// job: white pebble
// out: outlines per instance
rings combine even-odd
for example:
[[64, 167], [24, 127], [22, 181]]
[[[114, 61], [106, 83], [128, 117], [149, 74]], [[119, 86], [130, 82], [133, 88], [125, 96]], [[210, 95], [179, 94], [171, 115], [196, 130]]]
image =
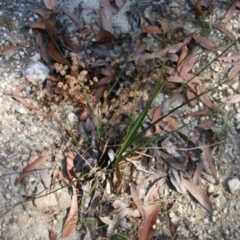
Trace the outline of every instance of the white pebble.
[[228, 184], [229, 189], [231, 193], [233, 193], [240, 188], [240, 183], [239, 179], [235, 178], [232, 178], [234, 179], [229, 180], [227, 184]]

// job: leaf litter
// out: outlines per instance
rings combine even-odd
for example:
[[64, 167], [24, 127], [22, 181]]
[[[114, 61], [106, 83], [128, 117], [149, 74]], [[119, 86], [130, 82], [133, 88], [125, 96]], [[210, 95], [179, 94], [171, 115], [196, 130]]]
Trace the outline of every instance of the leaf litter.
[[[65, 35], [65, 45], [59, 35], [60, 31], [57, 21], [52, 21], [51, 17], [58, 13], [57, 1], [43, 1], [49, 10], [35, 10], [41, 17], [35, 22], [28, 22], [29, 27], [36, 31], [36, 40], [42, 59], [54, 69], [52, 78], [48, 79], [51, 89], [46, 89], [41, 101], [44, 105], [49, 105], [53, 102], [59, 104], [63, 101], [68, 101], [78, 106], [80, 114], [79, 118], [80, 122], [85, 122], [85, 126], [81, 129], [85, 136], [85, 141], [81, 147], [80, 154], [75, 157], [70, 151], [65, 160], [68, 181], [61, 171], [54, 172], [54, 178], [58, 178], [66, 183], [72, 182], [72, 203], [62, 230], [62, 237], [69, 237], [76, 227], [79, 216], [94, 217], [99, 218], [108, 228], [102, 232], [108, 237], [114, 236], [116, 230], [121, 232], [121, 226], [129, 230], [129, 222], [134, 221], [138, 227], [135, 232], [139, 239], [151, 239], [154, 233], [153, 227], [163, 207], [159, 195], [162, 187], [169, 184], [165, 177], [169, 178], [174, 190], [184, 195], [190, 194], [207, 211], [212, 212], [214, 207], [208, 195], [206, 186], [201, 187], [201, 178], [208, 175], [218, 182], [218, 176], [215, 160], [208, 145], [208, 141], [201, 137], [197, 137], [193, 140], [181, 132], [182, 122], [177, 110], [170, 113], [172, 106], [181, 93], [192, 107], [200, 100], [207, 108], [187, 114], [192, 117], [206, 114], [210, 110], [217, 108], [206, 94], [202, 86], [204, 79], [193, 74], [192, 70], [198, 59], [197, 51], [193, 50], [192, 45], [196, 44], [211, 51], [217, 51], [218, 47], [214, 41], [200, 34], [178, 35], [181, 31], [177, 29], [168, 32], [167, 26], [161, 28], [157, 23], [163, 24], [163, 20], [150, 18], [155, 22], [150, 25], [142, 18], [137, 27], [142, 31], [136, 42], [130, 34], [126, 36], [117, 35], [112, 25], [112, 20], [115, 10], [110, 1], [100, 1], [100, 16], [96, 16], [101, 24], [101, 28], [82, 26], [74, 14], [62, 10], [63, 13], [69, 15], [82, 31], [73, 37]], [[158, 79], [163, 57], [169, 61], [169, 65], [163, 70], [164, 74], [160, 80], [165, 92], [173, 97], [155, 107], [150, 107], [147, 117], [142, 123], [142, 130], [150, 124], [154, 124], [145, 135], [141, 135], [140, 142], [158, 136], [155, 146], [151, 152], [147, 151], [136, 156], [123, 157], [115, 171], [112, 163], [115, 159], [117, 146], [122, 143], [126, 134], [121, 129], [128, 129], [147, 103]], [[153, 48], [148, 48], [147, 39], [152, 42], [151, 35], [166, 37], [175, 44]], [[27, 174], [47, 159], [41, 156], [37, 161], [25, 168], [14, 184], [18, 185]], [[20, 92], [28, 85], [24, 84], [16, 90], [13, 97], [38, 114], [41, 112], [21, 97]], [[217, 59], [222, 62], [239, 61], [239, 56], [235, 55], [231, 57], [221, 57]], [[196, 13], [205, 14], [202, 8], [209, 8], [196, 2], [195, 9]], [[172, 237], [175, 235], [175, 229], [168, 214], [167, 220]], [[238, 65], [230, 70], [229, 77], [234, 77], [239, 72]], [[225, 34], [233, 41], [233, 35], [221, 27], [214, 25]], [[193, 130], [201, 136], [205, 133], [200, 124]], [[115, 1], [118, 8], [123, 7], [125, 1]], [[125, 203], [116, 207], [116, 201], [121, 199]], [[136, 146], [134, 142], [129, 147], [129, 151]], [[81, 197], [77, 195], [78, 191], [82, 191]], [[69, 49], [75, 50], [69, 53]], [[228, 13], [228, 17], [233, 13]], [[187, 150], [193, 148], [197, 150]]]

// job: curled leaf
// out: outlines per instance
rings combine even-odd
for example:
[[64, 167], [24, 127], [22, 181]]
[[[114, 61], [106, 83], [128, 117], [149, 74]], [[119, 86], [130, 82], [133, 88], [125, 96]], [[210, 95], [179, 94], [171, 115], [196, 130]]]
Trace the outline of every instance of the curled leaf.
[[19, 184], [23, 179], [24, 178], [35, 169], [42, 164], [48, 159], [48, 155], [44, 155], [40, 157], [36, 159], [36, 160], [26, 167], [25, 167], [19, 177], [16, 179], [14, 184], [15, 186]]
[[138, 230], [138, 239], [141, 240], [150, 240], [152, 239], [153, 231], [153, 226], [156, 222], [160, 209], [160, 205], [155, 203], [153, 204], [151, 204], [145, 207], [146, 216], [146, 220], [141, 224]]

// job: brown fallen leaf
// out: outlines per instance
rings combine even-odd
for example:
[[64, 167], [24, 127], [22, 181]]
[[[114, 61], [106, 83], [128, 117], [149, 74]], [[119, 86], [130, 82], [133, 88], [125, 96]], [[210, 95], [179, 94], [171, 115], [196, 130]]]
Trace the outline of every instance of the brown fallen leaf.
[[114, 36], [113, 34], [106, 30], [101, 30], [99, 31], [98, 32], [96, 38], [97, 41], [104, 42], [108, 42], [112, 44], [116, 43], [117, 41], [117, 40]]
[[213, 177], [214, 177], [215, 180], [218, 180], [218, 176], [215, 165], [215, 160], [212, 155], [210, 151], [209, 145], [208, 147], [205, 142], [203, 138], [200, 142], [199, 140], [199, 145], [204, 154], [207, 161]]
[[240, 94], [236, 94], [236, 95], [228, 97], [228, 98], [221, 99], [222, 102], [228, 104], [236, 103], [240, 102]]
[[158, 203], [154, 203], [145, 207], [146, 219], [140, 226], [138, 230], [138, 240], [150, 240], [152, 239], [153, 231], [153, 225], [155, 224], [159, 214], [160, 210], [160, 204]]
[[39, 31], [36, 35], [36, 44], [38, 48], [39, 54], [40, 52], [41, 57], [46, 63], [50, 63], [51, 62], [51, 58], [49, 56], [47, 52], [46, 45], [45, 45], [42, 37], [42, 33], [40, 32]]
[[182, 178], [182, 180], [180, 182], [190, 193], [204, 208], [210, 212], [214, 211], [213, 210], [213, 206], [208, 196], [207, 197], [207, 192], [189, 181]]
[[72, 189], [73, 193], [72, 197], [72, 201], [69, 213], [67, 218], [64, 224], [63, 230], [62, 232], [62, 236], [60, 237], [66, 238], [64, 237], [69, 237], [74, 230], [76, 226], [78, 219], [78, 201], [77, 196], [76, 189], [74, 185], [72, 185]]
[[[186, 93], [187, 99], [189, 100], [195, 98], [196, 96], [196, 94], [190, 90], [188, 89]], [[190, 105], [194, 107], [197, 103], [197, 100], [195, 99], [193, 100], [191, 100], [189, 103]]]
[[219, 57], [217, 60], [221, 62], [229, 63], [236, 62], [240, 61], [240, 54], [234, 54], [234, 55], [227, 57]]
[[[213, 104], [207, 96], [208, 95], [204, 94], [199, 97], [202, 103], [209, 108], [213, 108], [214, 106]], [[199, 85], [196, 86], [197, 94], [199, 95], [203, 93], [203, 90], [201, 86]]]
[[229, 79], [233, 79], [237, 74], [238, 76], [238, 74], [240, 71], [240, 65], [236, 65], [229, 71], [228, 76]]
[[154, 25], [148, 26], [140, 25], [140, 29], [141, 28], [143, 32], [147, 32], [149, 34], [158, 34], [162, 33], [161, 29], [157, 26], [152, 26]]
[[51, 229], [48, 230], [49, 234], [49, 240], [55, 240], [56, 239], [55, 236], [56, 238], [54, 231]]
[[171, 132], [178, 129], [179, 127], [178, 121], [173, 117], [171, 116], [167, 116], [163, 119], [164, 120], [159, 122], [159, 123], [162, 129], [163, 129], [168, 132]]
[[100, 10], [102, 25], [103, 29], [108, 31], [111, 32], [112, 32], [112, 22], [113, 14], [113, 10], [111, 6], [109, 1], [107, 0], [100, 0]]
[[226, 19], [230, 19], [233, 15], [235, 12], [236, 8], [236, 4], [238, 1], [239, 0], [235, 0], [227, 12], [225, 16]]
[[198, 52], [194, 51], [189, 55], [188, 55], [184, 61], [183, 61], [181, 65], [181, 69], [179, 73], [179, 76], [186, 76], [186, 75], [193, 67], [196, 61], [197, 53]]
[[66, 64], [67, 65], [68, 63], [65, 57], [57, 51], [53, 42], [51, 41], [50, 40], [47, 46], [47, 51], [50, 57], [57, 62], [62, 64]]
[[39, 29], [41, 29], [46, 30], [49, 35], [57, 42], [58, 39], [57, 32], [51, 24], [47, 22], [44, 18], [40, 17], [38, 21], [34, 22], [28, 22], [28, 26], [31, 28], [36, 29], [34, 28]]
[[216, 48], [215, 44], [211, 39], [198, 35], [194, 35], [193, 37], [195, 41], [201, 45], [203, 47], [210, 50], [215, 50]]
[[236, 38], [233, 33], [232, 33], [227, 29], [225, 27], [218, 23], [216, 23], [212, 25], [213, 27], [217, 29], [223, 33], [230, 39], [234, 41], [236, 40]]
[[135, 205], [136, 205], [140, 212], [142, 217], [142, 221], [143, 223], [146, 219], [146, 215], [145, 210], [141, 201], [139, 197], [138, 193], [136, 189], [136, 185], [132, 182], [131, 184], [130, 182], [130, 186], [131, 196]]
[[46, 7], [47, 8], [51, 10], [53, 10], [57, 8], [58, 7], [57, 0], [44, 0], [44, 3]]
[[208, 112], [208, 110], [199, 110], [197, 111], [191, 112], [183, 115], [186, 117], [191, 117], [195, 116], [206, 115]]
[[22, 103], [25, 107], [37, 114], [42, 116], [46, 116], [46, 114], [38, 109], [33, 105], [30, 103], [25, 99], [20, 96], [21, 93], [23, 89], [25, 89], [29, 84], [30, 83], [26, 81], [22, 83], [14, 90], [13, 94], [13, 98], [14, 98], [18, 101]]
[[6, 46], [1, 50], [0, 51], [0, 56], [3, 55], [5, 55], [16, 52], [17, 51], [24, 47], [25, 45], [26, 44], [23, 43], [19, 44], [19, 46]]
[[182, 45], [182, 49], [177, 65], [177, 70], [179, 73], [182, 67], [183, 62], [186, 58], [188, 53], [188, 50], [186, 45], [184, 45], [183, 47]]
[[[152, 124], [153, 123], [155, 122], [162, 117], [162, 108], [163, 107], [160, 106], [156, 107], [153, 111], [151, 119]], [[159, 122], [157, 122], [154, 127], [155, 127], [155, 134], [159, 134], [160, 132]]]
[[73, 173], [74, 165], [74, 157], [72, 153], [73, 152], [69, 152], [67, 155], [66, 160], [66, 167], [68, 176], [70, 180], [71, 180], [75, 177]]
[[200, 161], [194, 172], [193, 178], [192, 181], [193, 184], [198, 186], [199, 184], [200, 186], [200, 180], [201, 174], [203, 167], [203, 162], [201, 159]]
[[115, 0], [115, 2], [118, 8], [121, 9], [122, 8], [126, 1], [127, 0]]
[[46, 154], [42, 156], [36, 159], [36, 160], [26, 167], [25, 167], [19, 177], [15, 180], [14, 184], [15, 186], [19, 184], [23, 179], [24, 178], [30, 173], [34, 170], [39, 166], [42, 164], [48, 159], [48, 155]]

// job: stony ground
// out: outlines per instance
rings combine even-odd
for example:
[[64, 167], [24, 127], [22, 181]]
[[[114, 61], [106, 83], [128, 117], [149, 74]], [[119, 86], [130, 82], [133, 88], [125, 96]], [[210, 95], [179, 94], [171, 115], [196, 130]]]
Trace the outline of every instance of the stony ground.
[[[60, 237], [63, 221], [66, 216], [66, 210], [71, 204], [71, 196], [66, 188], [50, 190], [55, 193], [47, 195], [51, 182], [51, 175], [64, 158], [65, 145], [61, 147], [65, 135], [59, 130], [61, 125], [70, 130], [74, 124], [73, 113], [75, 107], [62, 104], [56, 111], [55, 118], [50, 121], [33, 114], [19, 102], [12, 98], [12, 93], [24, 80], [24, 72], [29, 61], [40, 58], [33, 41], [33, 33], [26, 26], [26, 18], [30, 19], [36, 17], [30, 13], [33, 8], [45, 8], [42, 1], [6, 1], [0, 1], [0, 44], [1, 48], [7, 45], [25, 44], [23, 48], [15, 52], [0, 56], [0, 148], [0, 231], [1, 239], [49, 239], [49, 229], [53, 229]], [[215, 116], [217, 123], [215, 131], [222, 135], [222, 140], [215, 152], [215, 156], [219, 173], [220, 185], [209, 184], [209, 191], [217, 206], [216, 210], [210, 215], [189, 198], [181, 198], [171, 211], [170, 216], [177, 227], [178, 234], [176, 239], [240, 239], [240, 203], [239, 196], [240, 188], [238, 180], [240, 179], [240, 153], [239, 149], [240, 139], [239, 133], [240, 127], [239, 103], [226, 105], [223, 110], [227, 111], [227, 116]], [[224, 20], [223, 17], [230, 6], [228, 1], [214, 1], [214, 9], [208, 20], [212, 22], [223, 18], [222, 23], [238, 37], [240, 17], [238, 10], [230, 20]], [[47, 152], [49, 156], [53, 156], [32, 175], [25, 180], [20, 186], [15, 187], [14, 182], [20, 171], [44, 152]], [[203, 74], [211, 79], [205, 87], [210, 87], [226, 78], [227, 74], [232, 64], [221, 64], [217, 62], [205, 70]], [[225, 92], [229, 95], [239, 93], [239, 76], [232, 83], [221, 86], [212, 94], [212, 99], [218, 104]], [[169, 229], [164, 220], [164, 215], [160, 215], [156, 225], [156, 233], [154, 239], [169, 239]], [[203, 49], [199, 49], [199, 63], [196, 67], [195, 71], [210, 62], [216, 55]], [[176, 24], [184, 26], [187, 30], [197, 28], [197, 24], [189, 17], [177, 19]], [[228, 41], [224, 35], [215, 30], [211, 32], [211, 37], [228, 46]], [[180, 10], [185, 8], [185, 1], [174, 1], [170, 7], [173, 14]], [[119, 12], [114, 21], [121, 25], [122, 31], [127, 28], [127, 21]], [[84, 233], [76, 231], [67, 239], [92, 239]], [[71, 11], [77, 5], [77, 1], [65, 1], [62, 6], [69, 6]], [[27, 198], [40, 193], [46, 196], [32, 201]], [[167, 187], [164, 192], [167, 197], [175, 196]], [[231, 191], [228, 186], [231, 179], [236, 190]], [[238, 42], [231, 50], [237, 52], [240, 47]], [[94, 5], [98, 1], [88, 1]]]

